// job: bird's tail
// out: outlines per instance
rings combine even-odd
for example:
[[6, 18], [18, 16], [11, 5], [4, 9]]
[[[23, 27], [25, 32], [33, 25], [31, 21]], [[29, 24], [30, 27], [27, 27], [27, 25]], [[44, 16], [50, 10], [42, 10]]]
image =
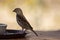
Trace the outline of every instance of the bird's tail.
[[30, 30], [37, 36], [39, 36], [37, 34], [34, 30]]

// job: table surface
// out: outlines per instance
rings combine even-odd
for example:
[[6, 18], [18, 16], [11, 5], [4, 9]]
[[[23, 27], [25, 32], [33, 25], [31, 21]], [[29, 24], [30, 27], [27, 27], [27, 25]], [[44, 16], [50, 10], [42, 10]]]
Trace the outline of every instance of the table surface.
[[35, 32], [39, 35], [37, 36], [32, 32], [31, 32], [28, 34], [27, 34], [25, 38], [21, 38], [11, 39], [0, 39], [1, 40], [60, 40], [60, 31], [59, 30], [57, 31], [37, 31]]

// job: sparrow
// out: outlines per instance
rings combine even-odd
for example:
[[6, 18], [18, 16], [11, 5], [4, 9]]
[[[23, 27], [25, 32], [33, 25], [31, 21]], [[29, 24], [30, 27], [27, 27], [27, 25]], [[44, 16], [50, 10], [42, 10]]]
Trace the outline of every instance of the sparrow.
[[16, 8], [12, 11], [16, 13], [16, 20], [20, 27], [21, 26], [23, 31], [24, 29], [25, 31], [30, 30], [37, 36], [38, 36], [36, 32], [35, 32], [30, 24], [27, 20], [25, 16], [24, 16], [22, 11], [21, 8]]

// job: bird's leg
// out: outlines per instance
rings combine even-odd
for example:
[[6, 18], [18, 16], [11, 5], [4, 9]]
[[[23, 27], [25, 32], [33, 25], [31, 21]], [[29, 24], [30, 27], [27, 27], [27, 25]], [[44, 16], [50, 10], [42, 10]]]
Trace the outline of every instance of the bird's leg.
[[26, 29], [22, 28], [22, 31], [24, 32], [28, 31]]
[[25, 33], [29, 33], [26, 28], [24, 31]]
[[22, 31], [24, 31], [24, 28], [22, 28]]
[[24, 31], [26, 32], [28, 30], [25, 29]]

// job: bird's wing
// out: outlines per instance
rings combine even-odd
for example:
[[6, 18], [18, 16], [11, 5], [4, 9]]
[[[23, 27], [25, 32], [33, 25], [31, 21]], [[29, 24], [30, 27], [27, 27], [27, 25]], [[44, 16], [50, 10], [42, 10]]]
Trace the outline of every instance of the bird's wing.
[[28, 27], [28, 25], [31, 29], [32, 28], [28, 21], [27, 20], [24, 15], [22, 16], [17, 15], [19, 19], [20, 19], [22, 23]]

